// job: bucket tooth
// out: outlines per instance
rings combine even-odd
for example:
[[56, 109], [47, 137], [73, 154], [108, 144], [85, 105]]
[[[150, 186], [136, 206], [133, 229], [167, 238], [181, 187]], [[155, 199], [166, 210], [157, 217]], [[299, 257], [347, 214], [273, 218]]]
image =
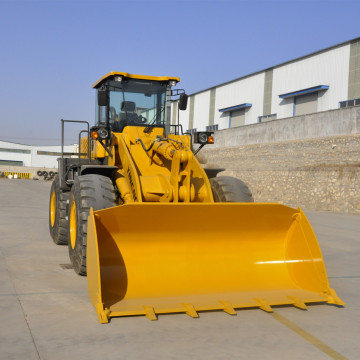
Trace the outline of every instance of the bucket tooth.
[[329, 293], [327, 303], [332, 304], [338, 305], [341, 306], [345, 306], [345, 304], [337, 295], [334, 289], [329, 289]]
[[[299, 223], [300, 223], [302, 216], [301, 218], [301, 213], [297, 213], [293, 215], [292, 218], [294, 220], [298, 222]], [[299, 208], [298, 210], [300, 210]]]
[[198, 318], [199, 316], [197, 312], [192, 304], [188, 304], [182, 303], [182, 306], [186, 309], [185, 313], [190, 316], [194, 318]]
[[145, 310], [145, 314], [148, 319], [153, 320], [151, 321], [157, 320], [157, 317], [155, 313], [154, 308], [150, 306], [143, 306], [144, 310]]
[[298, 298], [296, 297], [289, 296], [287, 297], [293, 301], [293, 305], [298, 308], [305, 310], [307, 309], [307, 307], [305, 303]]
[[234, 308], [231, 303], [224, 301], [218, 301], [224, 306], [223, 310], [227, 313], [231, 315], [235, 315], [237, 314], [235, 309]]
[[153, 320], [151, 321], [157, 320], [157, 316], [156, 315], [153, 307], [147, 306], [143, 306], [144, 310], [145, 310], [145, 314], [148, 319]]
[[260, 309], [261, 309], [266, 312], [273, 312], [272, 308], [271, 307], [265, 300], [261, 299], [254, 298], [255, 301], [258, 302], [259, 305], [258, 305]]
[[97, 303], [96, 306], [96, 311], [98, 315], [99, 322], [102, 323], [108, 323], [109, 321], [110, 316], [110, 312], [108, 309], [104, 309], [104, 307], [102, 303]]

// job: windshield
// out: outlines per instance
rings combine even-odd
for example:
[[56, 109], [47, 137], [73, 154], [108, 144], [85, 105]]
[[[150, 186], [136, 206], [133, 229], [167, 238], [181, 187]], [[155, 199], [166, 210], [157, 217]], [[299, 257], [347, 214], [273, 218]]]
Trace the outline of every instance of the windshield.
[[[109, 97], [108, 118], [111, 130], [117, 132], [121, 132], [125, 126], [151, 126], [164, 127], [166, 130], [169, 125], [167, 120], [166, 97], [167, 86], [158, 82], [141, 80], [128, 79], [124, 79], [123, 82], [111, 81], [108, 82]], [[100, 119], [106, 117], [99, 114]]]

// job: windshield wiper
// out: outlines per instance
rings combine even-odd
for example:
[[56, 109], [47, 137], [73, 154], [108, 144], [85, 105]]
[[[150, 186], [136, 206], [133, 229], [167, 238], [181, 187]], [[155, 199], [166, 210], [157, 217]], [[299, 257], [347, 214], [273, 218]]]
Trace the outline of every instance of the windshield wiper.
[[159, 109], [158, 110], [156, 114], [155, 114], [153, 118], [144, 130], [144, 133], [148, 133], [152, 127], [158, 126], [155, 123], [155, 122], [165, 109], [165, 104]]

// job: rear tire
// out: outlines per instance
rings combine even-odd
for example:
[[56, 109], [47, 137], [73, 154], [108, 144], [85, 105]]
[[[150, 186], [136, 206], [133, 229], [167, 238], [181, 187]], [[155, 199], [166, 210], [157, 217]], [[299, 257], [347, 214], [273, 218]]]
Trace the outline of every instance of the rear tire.
[[60, 180], [58, 174], [54, 179], [52, 184], [50, 193], [49, 214], [49, 228], [51, 236], [55, 244], [60, 245], [66, 245], [68, 242], [68, 231], [67, 208], [67, 204], [69, 200], [69, 192], [65, 192], [60, 189]]
[[75, 272], [80, 275], [86, 275], [86, 256], [87, 234], [87, 227], [88, 217], [91, 207], [95, 211], [117, 205], [116, 200], [116, 195], [112, 181], [107, 177], [100, 175], [90, 174], [77, 177], [75, 180], [70, 193], [69, 210], [69, 254], [70, 260]]
[[216, 202], [243, 202], [247, 203], [250, 202], [254, 202], [251, 192], [246, 184], [242, 181], [236, 178], [225, 176], [221, 176], [209, 179], [213, 194], [214, 200]]

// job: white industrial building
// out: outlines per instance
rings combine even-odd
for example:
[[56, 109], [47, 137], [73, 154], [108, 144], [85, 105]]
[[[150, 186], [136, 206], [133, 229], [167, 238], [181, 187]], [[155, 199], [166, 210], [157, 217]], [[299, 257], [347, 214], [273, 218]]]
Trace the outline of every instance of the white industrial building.
[[176, 100], [171, 104], [171, 118], [172, 124], [180, 123], [185, 131], [218, 130], [241, 126], [278, 119], [330, 110], [349, 106], [360, 105], [360, 38], [351, 40], [293, 60], [213, 87], [190, 95], [187, 110], [178, 112]]
[[[52, 168], [58, 168], [57, 160], [61, 155], [61, 146], [35, 146], [15, 143], [0, 140], [0, 165], [13, 166], [39, 167]], [[64, 151], [71, 153], [75, 152], [77, 148], [76, 144], [72, 145], [64, 146]]]

